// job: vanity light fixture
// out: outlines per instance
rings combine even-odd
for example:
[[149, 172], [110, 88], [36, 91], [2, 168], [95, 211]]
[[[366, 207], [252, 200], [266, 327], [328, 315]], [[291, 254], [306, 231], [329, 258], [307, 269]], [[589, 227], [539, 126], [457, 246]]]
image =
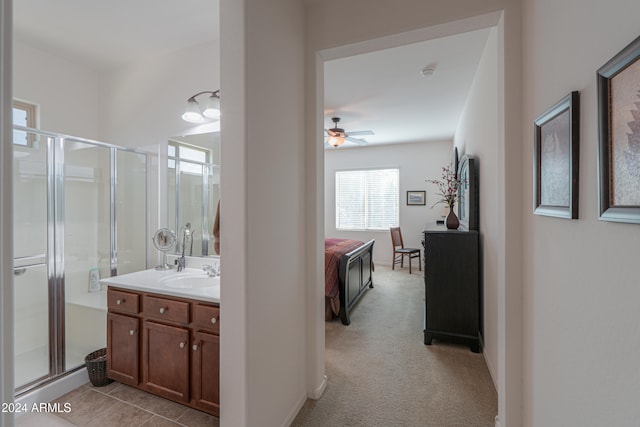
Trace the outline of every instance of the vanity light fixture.
[[[187, 101], [187, 106], [182, 118], [184, 120], [191, 123], [201, 123], [208, 119], [220, 119], [220, 91], [219, 89], [215, 91], [204, 91], [197, 93], [189, 98]], [[204, 94], [211, 94], [201, 104], [195, 98]]]

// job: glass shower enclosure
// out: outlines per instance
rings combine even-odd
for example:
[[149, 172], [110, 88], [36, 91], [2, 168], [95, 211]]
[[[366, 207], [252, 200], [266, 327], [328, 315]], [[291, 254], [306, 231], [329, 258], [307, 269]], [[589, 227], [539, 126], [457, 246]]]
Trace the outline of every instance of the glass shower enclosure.
[[145, 269], [147, 256], [147, 154], [99, 142], [45, 132], [14, 125], [14, 231], [15, 387], [18, 395], [84, 365], [84, 356], [106, 345], [106, 294], [95, 286], [95, 279]]

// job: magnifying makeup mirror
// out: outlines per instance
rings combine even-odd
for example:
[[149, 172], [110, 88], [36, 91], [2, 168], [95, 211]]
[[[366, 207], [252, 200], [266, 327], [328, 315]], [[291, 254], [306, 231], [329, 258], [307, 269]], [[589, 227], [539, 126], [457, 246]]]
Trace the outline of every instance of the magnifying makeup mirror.
[[155, 267], [156, 270], [168, 270], [173, 267], [167, 263], [167, 252], [176, 246], [176, 235], [171, 229], [167, 228], [162, 228], [157, 230], [152, 239], [155, 248], [163, 253], [163, 259], [162, 264]]

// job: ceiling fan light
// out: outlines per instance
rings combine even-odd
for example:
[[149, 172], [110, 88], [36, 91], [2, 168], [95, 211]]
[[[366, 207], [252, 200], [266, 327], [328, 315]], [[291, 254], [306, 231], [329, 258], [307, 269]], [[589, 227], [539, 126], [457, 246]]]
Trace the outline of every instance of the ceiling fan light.
[[186, 109], [183, 115], [182, 114], [182, 119], [188, 122], [193, 123], [200, 123], [204, 121], [204, 117], [203, 117], [198, 104], [196, 100], [188, 100]]
[[327, 141], [331, 146], [336, 147], [340, 146], [344, 143], [345, 139], [344, 137], [338, 136], [330, 136]]

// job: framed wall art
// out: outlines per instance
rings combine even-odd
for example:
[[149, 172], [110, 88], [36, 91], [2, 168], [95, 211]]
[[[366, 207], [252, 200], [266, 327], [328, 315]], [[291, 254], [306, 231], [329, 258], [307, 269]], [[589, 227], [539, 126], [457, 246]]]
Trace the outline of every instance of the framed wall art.
[[601, 220], [632, 223], [640, 223], [640, 36], [597, 70], [598, 99], [599, 148], [598, 153], [599, 193], [599, 216]]
[[464, 154], [460, 160], [457, 177], [461, 182], [458, 195], [458, 218], [460, 222], [460, 230], [479, 230], [479, 181], [478, 164], [475, 156]]
[[572, 219], [578, 219], [579, 165], [579, 92], [574, 91], [541, 114], [534, 122], [534, 214]]
[[425, 205], [426, 203], [426, 191], [407, 191], [407, 197], [406, 204], [409, 205]]

